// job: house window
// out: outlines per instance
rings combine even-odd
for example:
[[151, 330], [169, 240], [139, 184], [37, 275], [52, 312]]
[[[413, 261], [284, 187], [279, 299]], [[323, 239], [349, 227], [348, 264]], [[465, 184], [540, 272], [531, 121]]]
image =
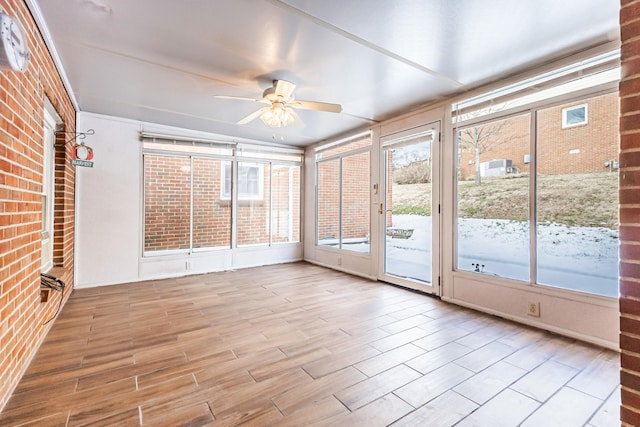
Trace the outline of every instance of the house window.
[[[263, 164], [251, 163], [247, 163], [243, 162], [238, 164], [238, 200], [263, 200], [264, 167]], [[222, 181], [222, 199], [231, 199], [232, 173], [231, 162], [224, 162], [223, 165], [221, 183]]]
[[588, 120], [588, 109], [587, 104], [581, 104], [581, 105], [569, 107], [562, 109], [562, 127], [565, 128], [573, 127], [582, 125], [587, 124]]

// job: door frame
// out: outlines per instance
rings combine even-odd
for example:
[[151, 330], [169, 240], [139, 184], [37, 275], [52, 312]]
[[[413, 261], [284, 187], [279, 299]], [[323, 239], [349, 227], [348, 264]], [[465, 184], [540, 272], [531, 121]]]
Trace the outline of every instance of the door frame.
[[[378, 165], [380, 186], [379, 209], [377, 209], [379, 245], [378, 258], [378, 280], [390, 283], [422, 292], [439, 296], [441, 292], [442, 262], [441, 240], [442, 232], [441, 222], [442, 202], [441, 198], [442, 178], [442, 120], [430, 120], [418, 126], [408, 128], [379, 137], [378, 149], [379, 157]], [[386, 241], [386, 224], [385, 220], [386, 200], [386, 169], [385, 165], [386, 159], [384, 153], [387, 146], [395, 141], [401, 141], [425, 132], [433, 132], [433, 137], [431, 145], [432, 168], [431, 172], [432, 178], [432, 213], [431, 217], [432, 223], [432, 240], [431, 244], [432, 254], [432, 272], [431, 283], [401, 277], [385, 273]]]

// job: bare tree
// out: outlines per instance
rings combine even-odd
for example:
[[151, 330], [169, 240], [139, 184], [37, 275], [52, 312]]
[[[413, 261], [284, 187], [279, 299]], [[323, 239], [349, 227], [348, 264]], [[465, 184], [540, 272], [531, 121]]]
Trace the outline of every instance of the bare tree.
[[[480, 124], [461, 128], [458, 133], [458, 144], [459, 150], [466, 149], [474, 154], [475, 174], [475, 185], [481, 185], [481, 156], [495, 148], [507, 143], [514, 143], [524, 141], [528, 141], [528, 132], [515, 124], [520, 118], [524, 118], [525, 115], [507, 118], [503, 118]], [[510, 105], [507, 103], [491, 106], [466, 114], [467, 118], [476, 118], [507, 109]]]
[[475, 185], [481, 185], [481, 155], [497, 146], [505, 143], [511, 139], [502, 135], [502, 130], [506, 122], [504, 121], [498, 121], [462, 129], [459, 133], [459, 138], [458, 142], [460, 148], [467, 149], [474, 153], [475, 175]]

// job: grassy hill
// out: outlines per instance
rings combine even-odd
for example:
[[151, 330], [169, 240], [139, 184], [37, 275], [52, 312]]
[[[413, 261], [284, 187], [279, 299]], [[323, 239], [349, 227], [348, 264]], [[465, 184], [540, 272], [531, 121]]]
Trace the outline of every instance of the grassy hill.
[[[573, 226], [606, 227], [612, 229], [618, 229], [618, 173], [600, 173], [538, 176], [538, 222], [553, 222]], [[525, 176], [510, 176], [505, 178], [483, 179], [482, 185], [478, 186], [472, 181], [459, 181], [459, 216], [465, 218], [482, 218], [526, 220], [528, 216], [529, 178]], [[430, 215], [431, 184], [407, 184], [403, 185], [393, 184], [394, 214], [409, 214]]]

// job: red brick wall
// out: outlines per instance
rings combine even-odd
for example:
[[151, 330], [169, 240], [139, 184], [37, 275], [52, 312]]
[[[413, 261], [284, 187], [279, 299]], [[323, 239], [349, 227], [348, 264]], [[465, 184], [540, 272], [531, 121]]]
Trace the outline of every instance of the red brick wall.
[[147, 155], [144, 158], [145, 166], [145, 238], [144, 251], [153, 251], [177, 249], [189, 249], [190, 240], [189, 236], [190, 224], [190, 162], [188, 158]]
[[[193, 237], [194, 248], [218, 247], [231, 247], [231, 205], [228, 200], [221, 200], [221, 161], [216, 159], [196, 159], [194, 161], [194, 209], [193, 218], [194, 222]], [[187, 215], [186, 222], [190, 221]]]
[[[44, 97], [48, 96], [63, 121], [65, 131], [75, 131], [75, 111], [41, 36], [25, 4], [18, 0], [0, 0], [0, 4], [6, 13], [17, 18], [28, 36], [28, 45], [32, 57], [24, 74], [6, 70], [0, 70], [0, 309], [0, 409], [4, 406], [49, 328], [42, 324], [53, 315], [59, 303], [60, 294], [55, 292], [47, 303], [39, 303], [40, 283], [42, 214], [43, 132]], [[74, 167], [69, 164], [70, 145], [64, 143], [64, 136], [60, 135], [56, 141], [54, 196], [54, 269], [50, 272], [66, 282], [69, 295], [73, 286], [74, 201]]]
[[[342, 158], [342, 239], [364, 238], [370, 235], [370, 152], [365, 152], [353, 155], [348, 155]], [[318, 163], [318, 239], [338, 239], [340, 231], [340, 158]], [[345, 152], [370, 145], [370, 136], [339, 147], [323, 152], [324, 157], [331, 155]]]
[[[604, 166], [605, 161], [617, 160], [618, 141], [616, 125], [619, 116], [617, 94], [611, 93], [576, 102], [569, 103], [540, 110], [537, 119], [538, 174], [562, 174], [592, 172], [603, 172], [607, 170]], [[510, 159], [521, 173], [529, 173], [529, 164], [524, 163], [524, 155], [530, 153], [529, 140], [529, 114], [495, 122], [495, 124], [505, 123], [500, 129], [500, 134], [493, 137], [499, 142], [481, 156], [481, 162], [497, 159]], [[562, 108], [579, 105], [584, 103], [588, 104], [588, 124], [562, 129]], [[474, 152], [463, 145], [460, 154], [461, 179], [469, 179], [475, 177]], [[570, 154], [569, 151], [578, 149], [580, 153]]]
[[640, 0], [622, 0], [620, 16], [622, 43], [622, 76], [619, 88], [620, 102], [620, 218], [620, 313], [621, 381], [621, 420], [625, 426], [640, 426], [640, 230], [640, 163]]
[[334, 159], [317, 164], [318, 170], [317, 204], [318, 240], [329, 239], [339, 239], [340, 203], [340, 159]]
[[[569, 174], [589, 172], [604, 172], [608, 170], [603, 164], [607, 161], [617, 161], [619, 144], [617, 124], [619, 115], [618, 98], [617, 93], [613, 93], [590, 98], [584, 101], [575, 102], [540, 110], [538, 114], [537, 124], [538, 174]], [[585, 103], [588, 105], [588, 124], [562, 129], [562, 108], [580, 105]], [[570, 154], [570, 150], [579, 150], [579, 153]]]
[[342, 239], [361, 238], [369, 235], [370, 221], [370, 153], [366, 152], [343, 158], [343, 166], [342, 173], [343, 181], [342, 196], [343, 200], [342, 225]]

